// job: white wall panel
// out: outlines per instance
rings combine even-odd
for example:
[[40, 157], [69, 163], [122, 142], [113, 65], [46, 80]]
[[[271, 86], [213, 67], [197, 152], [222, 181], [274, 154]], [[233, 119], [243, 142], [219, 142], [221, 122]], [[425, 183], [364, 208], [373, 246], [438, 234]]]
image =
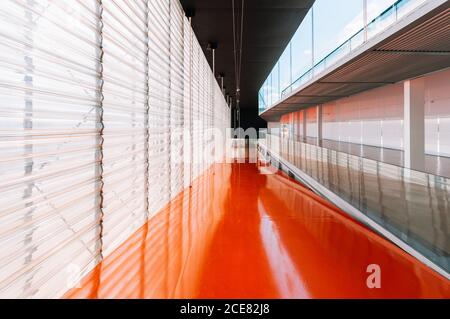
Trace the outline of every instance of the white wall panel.
[[112, 0], [103, 2], [103, 64], [103, 120], [104, 124], [103, 163], [104, 184], [103, 189], [103, 245], [104, 255], [111, 253], [122, 241], [130, 236], [146, 220], [147, 210], [147, 187], [146, 182], [147, 158], [146, 154], [147, 132], [147, 47], [148, 43], [147, 30], [146, 2], [142, 0], [133, 1], [121, 0]]
[[183, 137], [184, 143], [183, 147], [184, 151], [183, 153], [184, 173], [184, 187], [187, 187], [191, 185], [193, 174], [192, 166], [193, 134], [193, 87], [192, 89], [193, 81], [193, 60], [192, 56], [193, 52], [193, 42], [194, 34], [188, 19], [184, 17], [184, 33], [183, 31], [184, 41], [183, 45], [184, 49], [184, 56], [183, 60], [184, 68], [184, 122], [184, 130]]
[[381, 132], [383, 140], [382, 145], [387, 148], [402, 150], [404, 145], [403, 144], [403, 119], [386, 119], [382, 121], [382, 128]]
[[[211, 162], [205, 160], [212, 151], [211, 134], [205, 130], [214, 126], [223, 132], [230, 124], [230, 111], [212, 74], [202, 50], [177, 0], [57, 0], [3, 0], [0, 9], [0, 194], [0, 297], [59, 297], [127, 238], [150, 217], [160, 211], [175, 196], [208, 168]], [[196, 164], [189, 163], [196, 157]]]
[[403, 146], [402, 135], [403, 99], [402, 85], [396, 84], [373, 90], [329, 103], [324, 105], [323, 134], [324, 139], [334, 140], [351, 143], [362, 143], [366, 145], [399, 149]]
[[183, 134], [184, 124], [184, 19], [184, 13], [183, 9], [178, 1], [171, 1], [170, 4], [170, 101], [171, 105], [170, 110], [170, 153], [171, 157], [170, 166], [170, 183], [171, 185], [170, 194], [172, 198], [184, 189], [184, 160], [183, 156], [184, 146]]
[[202, 148], [201, 143], [201, 130], [202, 124], [200, 114], [201, 116], [201, 74], [200, 76], [201, 68], [201, 62], [200, 58], [201, 54], [201, 48], [196, 39], [194, 37], [192, 51], [193, 68], [192, 79], [192, 101], [193, 99], [192, 108], [192, 122], [193, 145], [192, 150], [193, 154], [192, 159], [192, 178], [194, 179], [198, 177], [201, 171], [201, 152]]
[[425, 91], [426, 123], [425, 127], [426, 133], [426, 152], [437, 155], [446, 156], [450, 156], [450, 74], [450, 70], [448, 69], [441, 72], [438, 72], [425, 77]]
[[171, 195], [170, 174], [170, 144], [171, 104], [170, 77], [171, 73], [170, 50], [170, 2], [166, 0], [155, 0], [149, 2], [149, 43], [149, 137], [149, 175], [151, 180], [149, 186], [149, 209], [150, 215], [155, 214], [167, 204]]
[[[439, 148], [439, 153], [441, 156], [445, 156], [449, 157], [450, 155], [450, 115], [443, 117], [440, 118], [439, 123], [439, 141], [440, 139]], [[449, 110], [450, 108], [450, 103], [449, 105]]]
[[433, 116], [425, 119], [425, 149], [427, 153], [430, 153], [438, 156], [439, 152], [440, 136], [439, 131], [440, 125], [439, 117]]
[[70, 285], [70, 272], [84, 274], [98, 262], [100, 254], [99, 238], [100, 234], [99, 185], [99, 108], [100, 102], [98, 70], [100, 53], [97, 30], [99, 13], [96, 0], [70, 1], [41, 1], [3, 0], [0, 7], [0, 248], [0, 298], [37, 297], [46, 298], [61, 295]]

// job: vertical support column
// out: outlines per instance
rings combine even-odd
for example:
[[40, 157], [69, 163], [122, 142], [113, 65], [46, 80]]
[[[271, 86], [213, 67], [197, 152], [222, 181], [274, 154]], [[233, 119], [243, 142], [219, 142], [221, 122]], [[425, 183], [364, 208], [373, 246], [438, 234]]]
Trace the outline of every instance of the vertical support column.
[[425, 104], [424, 83], [424, 79], [408, 80], [404, 84], [404, 155], [405, 153], [404, 163], [405, 167], [410, 169], [424, 171], [425, 167]]
[[323, 130], [322, 126], [323, 114], [323, 107], [322, 105], [318, 105], [317, 108], [316, 116], [317, 116], [316, 120], [317, 124], [317, 145], [321, 147], [322, 146], [322, 142], [323, 134], [322, 135]]

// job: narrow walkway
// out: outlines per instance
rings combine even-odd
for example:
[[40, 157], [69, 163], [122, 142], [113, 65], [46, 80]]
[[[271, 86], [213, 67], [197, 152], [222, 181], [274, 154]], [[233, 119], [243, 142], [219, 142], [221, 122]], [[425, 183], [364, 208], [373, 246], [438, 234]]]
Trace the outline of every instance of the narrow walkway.
[[[262, 175], [255, 164], [217, 164], [195, 182], [192, 188], [185, 191], [100, 264], [82, 281], [81, 286], [68, 292], [65, 297], [70, 298], [385, 298], [450, 297], [450, 282], [363, 226], [348, 218], [335, 207], [281, 174], [271, 175]], [[367, 288], [367, 267], [372, 264], [381, 266], [381, 289], [371, 289]]]

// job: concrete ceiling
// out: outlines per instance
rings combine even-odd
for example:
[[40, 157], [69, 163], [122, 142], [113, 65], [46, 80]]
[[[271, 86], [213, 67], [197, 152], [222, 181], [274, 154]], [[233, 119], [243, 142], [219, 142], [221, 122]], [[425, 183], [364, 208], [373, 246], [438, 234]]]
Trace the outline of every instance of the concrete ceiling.
[[[241, 83], [241, 126], [245, 128], [252, 127], [264, 127], [265, 123], [258, 115], [258, 92], [261, 86], [314, 2], [314, 0], [245, 0], [245, 11]], [[236, 85], [234, 69], [232, 0], [180, 0], [186, 12], [194, 10], [193, 25], [194, 31], [211, 65], [211, 52], [206, 50], [208, 43], [213, 41], [219, 45], [216, 51], [216, 77], [220, 73], [225, 74], [225, 84], [226, 90], [231, 96], [235, 96]], [[235, 0], [236, 14], [240, 13], [241, 0]]]

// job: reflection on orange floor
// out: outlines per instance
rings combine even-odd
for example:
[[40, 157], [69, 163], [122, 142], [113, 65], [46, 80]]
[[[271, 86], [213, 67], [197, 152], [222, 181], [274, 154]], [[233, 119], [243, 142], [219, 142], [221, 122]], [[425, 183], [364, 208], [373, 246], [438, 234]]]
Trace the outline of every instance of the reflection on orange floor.
[[[192, 188], [182, 193], [119, 248], [99, 265], [82, 281], [81, 288], [75, 288], [66, 294], [66, 298], [422, 298], [450, 298], [450, 282], [434, 272], [392, 244], [347, 217], [336, 208], [303, 187], [280, 174], [272, 175], [259, 174], [258, 168], [253, 164], [217, 164], [195, 182]], [[367, 287], [367, 267], [370, 263], [381, 266], [381, 289], [371, 289]]]

